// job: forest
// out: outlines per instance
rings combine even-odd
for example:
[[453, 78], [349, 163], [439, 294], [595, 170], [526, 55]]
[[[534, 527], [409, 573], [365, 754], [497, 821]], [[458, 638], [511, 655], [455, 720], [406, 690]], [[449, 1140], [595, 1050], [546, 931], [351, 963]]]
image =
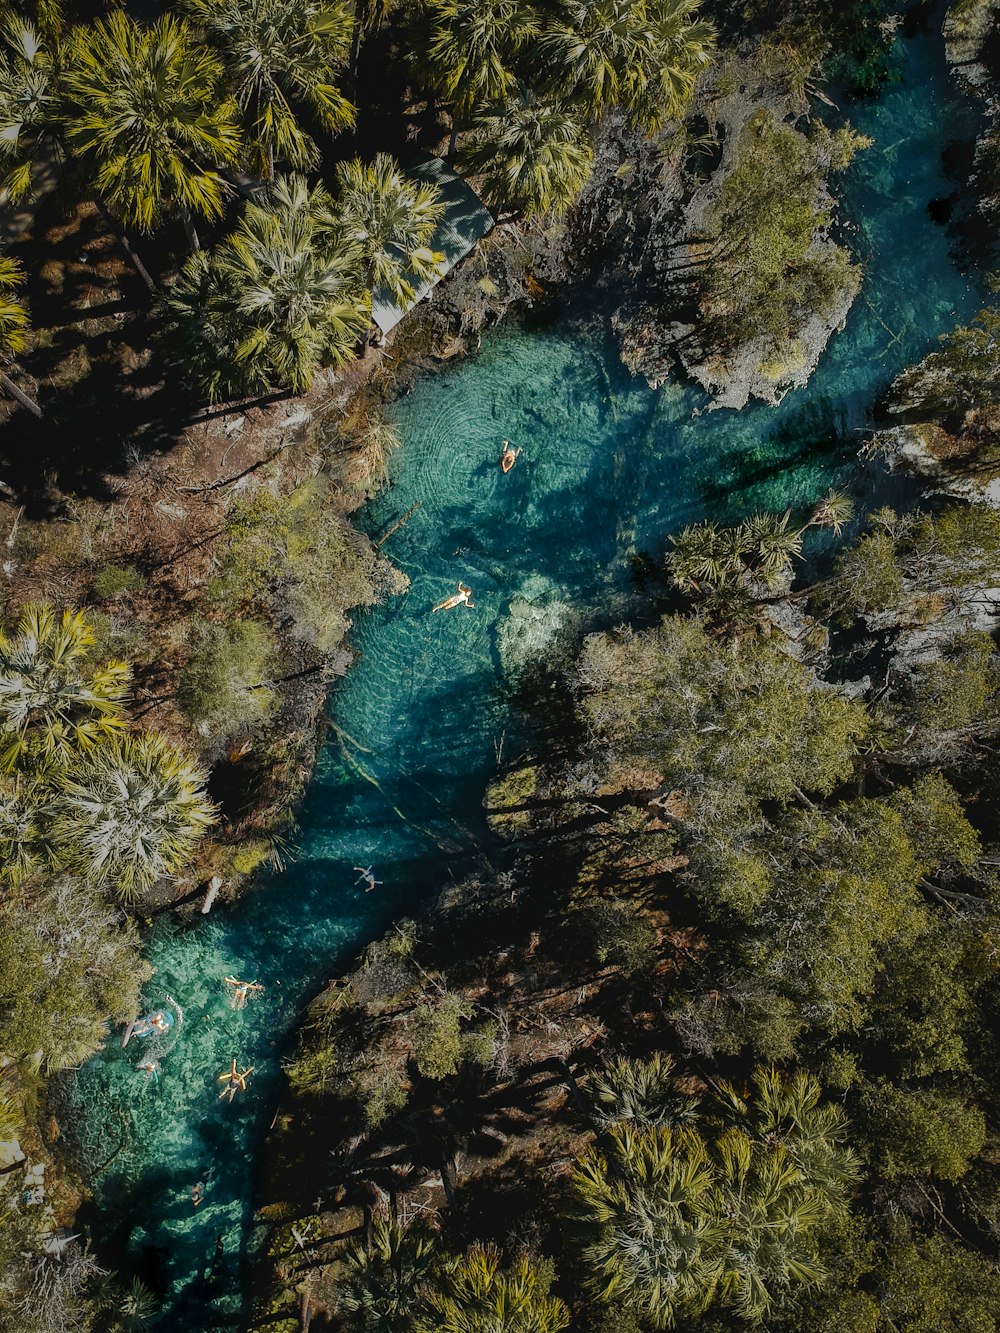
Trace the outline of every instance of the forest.
[[[323, 734], [327, 694], [353, 666], [352, 615], [407, 590], [409, 577], [351, 517], [388, 482], [394, 397], [505, 316], [548, 304], [613, 264], [625, 214], [643, 338], [620, 333], [621, 356], [652, 381], [688, 373], [713, 392], [745, 361], [757, 398], [778, 403], [859, 297], [866, 260], [839, 225], [836, 180], [872, 145], [835, 106], [875, 97], [890, 80], [896, 32], [941, 23], [943, 7], [870, 0], [175, 0], [9, 0], [0, 11], [0, 458], [4, 588], [0, 611], [0, 1329], [21, 1333], [175, 1328], [149, 1275], [134, 1276], [93, 1244], [81, 1217], [93, 1185], [61, 1122], [67, 1080], [142, 1012], [150, 928], [173, 913], [180, 931], [256, 892], [256, 875], [295, 859], [296, 816]], [[901, 375], [886, 394], [870, 449], [890, 454], [901, 433], [964, 479], [963, 488], [860, 510], [841, 489], [803, 507], [689, 524], [634, 560], [643, 605], [633, 622], [585, 632], [521, 675], [514, 706], [532, 724], [532, 752], [501, 763], [481, 798], [502, 857], [397, 921], [312, 999], [282, 1063], [286, 1082], [262, 1156], [255, 1205], [268, 1239], [249, 1276], [252, 1328], [370, 1333], [716, 1333], [746, 1326], [786, 1333], [988, 1333], [1000, 1327], [997, 964], [1000, 512], [996, 507], [998, 323], [990, 305]], [[447, 204], [412, 168], [441, 157], [484, 201], [494, 229], [453, 273], [436, 247]], [[995, 251], [999, 134], [984, 99], [985, 128], [963, 180], [966, 233], [989, 259]], [[944, 30], [953, 48], [969, 43], [993, 87], [997, 18], [990, 0], [954, 0]], [[372, 303], [410, 304], [426, 282], [442, 280], [431, 312], [414, 310], [387, 348]], [[662, 280], [670, 227], [685, 261]]]

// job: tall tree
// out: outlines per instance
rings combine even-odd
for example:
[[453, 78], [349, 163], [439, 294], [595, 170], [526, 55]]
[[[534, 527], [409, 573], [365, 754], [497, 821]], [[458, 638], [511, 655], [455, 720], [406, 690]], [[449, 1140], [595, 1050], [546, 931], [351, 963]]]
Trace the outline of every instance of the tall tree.
[[19, 15], [10, 13], [0, 28], [0, 161], [6, 173], [1, 186], [15, 203], [31, 191], [33, 165], [40, 155], [43, 140], [55, 133], [57, 128], [56, 64], [52, 38], [43, 36], [35, 26]]
[[95, 882], [105, 884], [124, 901], [130, 901], [161, 878], [173, 874], [184, 865], [205, 829], [215, 822], [216, 812], [205, 793], [205, 778], [195, 764], [157, 735], [143, 734], [90, 750], [59, 780], [51, 832], [56, 858], [61, 864]]
[[855, 1160], [843, 1144], [847, 1124], [837, 1108], [819, 1105], [819, 1086], [806, 1075], [789, 1084], [763, 1070], [755, 1078], [755, 1097], [745, 1099], [732, 1088], [722, 1088], [718, 1117], [704, 1116], [698, 1129], [629, 1121], [611, 1124], [600, 1144], [578, 1162], [573, 1181], [576, 1203], [572, 1219], [581, 1236], [589, 1286], [600, 1301], [616, 1299], [658, 1328], [671, 1327], [678, 1315], [696, 1315], [718, 1302], [749, 1322], [758, 1323], [787, 1289], [813, 1285], [823, 1275], [815, 1236], [821, 1224], [844, 1209], [847, 1187], [858, 1176]]
[[406, 300], [414, 293], [408, 274], [424, 280], [438, 273], [444, 256], [430, 248], [430, 242], [445, 210], [434, 185], [419, 183], [405, 176], [393, 158], [381, 152], [368, 165], [356, 158], [337, 167], [340, 224], [347, 240], [359, 253], [365, 285], [371, 288], [383, 286], [398, 300]]
[[549, 78], [554, 91], [596, 119], [614, 106], [626, 111], [634, 125], [652, 131], [680, 114], [692, 94], [698, 73], [708, 65], [715, 41], [712, 26], [696, 18], [698, 0], [561, 0], [544, 34], [541, 45], [549, 64]]
[[522, 0], [428, 0], [427, 9], [430, 31], [424, 63], [426, 78], [450, 102], [452, 109], [452, 132], [449, 157], [453, 157], [459, 124], [477, 109], [503, 100], [515, 86], [514, 62], [518, 53], [539, 31], [534, 10]]
[[303, 176], [280, 178], [263, 201], [248, 205], [237, 229], [211, 256], [193, 255], [165, 305], [172, 315], [183, 360], [211, 398], [265, 392], [278, 386], [304, 393], [321, 366], [342, 364], [351, 354], [368, 321], [368, 301], [358, 277], [360, 260], [357, 248], [345, 241], [329, 195], [319, 186], [310, 191]]
[[90, 27], [76, 27], [70, 37], [63, 78], [63, 112], [68, 150], [84, 164], [93, 188], [127, 226], [149, 232], [167, 213], [179, 212], [193, 245], [198, 245], [191, 216], [220, 217], [227, 188], [218, 168], [238, 162], [240, 139], [235, 101], [225, 87], [221, 62], [204, 46], [197, 42], [188, 24], [166, 14], [147, 27], [117, 9]]
[[413, 1317], [422, 1284], [429, 1276], [434, 1258], [434, 1244], [416, 1225], [405, 1230], [396, 1224], [377, 1219], [373, 1224], [370, 1244], [355, 1243], [346, 1250], [344, 1275], [337, 1288], [338, 1308], [346, 1328], [353, 1333], [406, 1333], [413, 1328]]
[[332, 80], [333, 73], [343, 65], [351, 44], [352, 16], [341, 0], [186, 0], [187, 11], [219, 51], [245, 123], [252, 168], [272, 180], [276, 161], [283, 161], [298, 169], [316, 165], [318, 158], [317, 146], [298, 120], [296, 105], [306, 106], [326, 131], [336, 134], [354, 124], [354, 108]]
[[439, 1280], [425, 1289], [423, 1303], [427, 1313], [418, 1314], [416, 1326], [420, 1333], [477, 1333], [488, 1329], [492, 1333], [560, 1333], [569, 1326], [569, 1312], [561, 1300], [548, 1294], [552, 1278], [544, 1274], [523, 1255], [516, 1258], [507, 1271], [501, 1270], [501, 1253], [493, 1246], [475, 1246], [466, 1255], [447, 1264]]
[[72, 757], [121, 732], [125, 725], [123, 713], [130, 671], [125, 664], [114, 660], [97, 666], [88, 661], [94, 635], [82, 612], [65, 611], [58, 616], [49, 605], [26, 606], [13, 633], [0, 633], [0, 764], [5, 770], [26, 766], [66, 765]]
[[[27, 308], [19, 293], [25, 281], [23, 270], [19, 262], [0, 255], [0, 360], [9, 365], [25, 349], [30, 324]], [[15, 383], [4, 371], [0, 369], [0, 384], [14, 399], [39, 419], [42, 415], [41, 407]]]
[[551, 211], [560, 213], [572, 206], [589, 177], [593, 157], [586, 128], [570, 111], [541, 100], [529, 88], [521, 86], [513, 97], [479, 112], [474, 118], [475, 137], [461, 155], [467, 168], [483, 175], [483, 193], [494, 210], [512, 208], [529, 217]]

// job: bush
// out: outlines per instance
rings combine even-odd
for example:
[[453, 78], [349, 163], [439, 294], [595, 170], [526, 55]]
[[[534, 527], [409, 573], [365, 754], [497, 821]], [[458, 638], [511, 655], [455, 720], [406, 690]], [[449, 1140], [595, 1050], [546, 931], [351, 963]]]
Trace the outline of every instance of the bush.
[[275, 647], [273, 635], [267, 627], [255, 621], [242, 621], [229, 625], [205, 625], [194, 637], [194, 650], [180, 676], [178, 702], [192, 721], [227, 736], [256, 725], [269, 717], [274, 705], [274, 693], [265, 683], [274, 661]]
[[98, 571], [93, 577], [91, 586], [94, 596], [101, 600], [115, 600], [129, 593], [136, 592], [145, 586], [147, 579], [136, 569], [130, 565], [123, 566], [109, 565]]

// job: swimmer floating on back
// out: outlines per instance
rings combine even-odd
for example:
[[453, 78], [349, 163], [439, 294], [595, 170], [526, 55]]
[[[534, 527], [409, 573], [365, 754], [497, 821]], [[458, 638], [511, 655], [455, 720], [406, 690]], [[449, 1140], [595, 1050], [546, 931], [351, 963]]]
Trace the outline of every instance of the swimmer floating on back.
[[471, 609], [475, 606], [471, 600], [472, 592], [471, 588], [459, 581], [457, 585], [458, 591], [442, 601], [432, 608], [432, 612], [451, 610], [463, 604]]
[[353, 870], [359, 873], [359, 878], [355, 882], [355, 886], [363, 881], [366, 883], [366, 891], [370, 892], [374, 890], [376, 886], [382, 884], [382, 881], [378, 881], [374, 878], [373, 871], [373, 867], [363, 868], [355, 866]]
[[502, 451], [500, 463], [503, 473], [507, 473], [511, 470], [522, 450], [519, 446], [516, 450], [511, 446], [509, 440], [502, 440]]
[[235, 1011], [244, 1008], [249, 994], [261, 993], [264, 989], [263, 985], [253, 982], [245, 982], [233, 977], [226, 976], [223, 980], [226, 985], [231, 988], [230, 1001], [231, 1006]]
[[219, 1096], [220, 1099], [225, 1098], [231, 1103], [238, 1091], [247, 1091], [247, 1078], [254, 1072], [253, 1067], [249, 1067], [242, 1071], [238, 1070], [237, 1059], [233, 1057], [230, 1070], [224, 1072], [217, 1076], [217, 1081], [226, 1084]]

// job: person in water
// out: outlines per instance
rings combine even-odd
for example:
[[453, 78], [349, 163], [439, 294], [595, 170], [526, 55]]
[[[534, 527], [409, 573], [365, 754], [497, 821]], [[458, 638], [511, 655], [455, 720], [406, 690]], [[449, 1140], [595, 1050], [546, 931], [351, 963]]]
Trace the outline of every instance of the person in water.
[[432, 608], [432, 612], [451, 610], [460, 605], [464, 605], [471, 609], [475, 606], [471, 600], [472, 592], [471, 588], [459, 581], [457, 585], [458, 592], [448, 597]]
[[199, 1207], [203, 1199], [205, 1186], [204, 1181], [198, 1181], [191, 1190], [191, 1202], [195, 1208]]
[[373, 867], [363, 868], [356, 866], [352, 868], [359, 873], [359, 878], [355, 882], [355, 886], [363, 881], [366, 883], [366, 892], [374, 891], [375, 887], [382, 884], [382, 881], [378, 881], [374, 878], [373, 871]]
[[233, 1057], [230, 1070], [223, 1072], [217, 1077], [217, 1081], [226, 1084], [219, 1096], [220, 1100], [226, 1097], [231, 1104], [237, 1092], [247, 1091], [247, 1079], [254, 1071], [253, 1067], [248, 1067], [242, 1071], [238, 1071], [237, 1058]]
[[159, 1079], [158, 1066], [155, 1061], [150, 1060], [142, 1063], [138, 1066], [138, 1070], [153, 1078], [154, 1083], [158, 1083]]
[[516, 450], [511, 446], [509, 440], [502, 440], [501, 468], [504, 473], [509, 472], [514, 465], [518, 457], [523, 452], [519, 446]]
[[231, 988], [230, 1002], [233, 1009], [238, 1010], [244, 1008], [249, 995], [260, 993], [264, 990], [263, 985], [253, 982], [244, 982], [236, 978], [228, 976], [224, 978], [224, 983]]

